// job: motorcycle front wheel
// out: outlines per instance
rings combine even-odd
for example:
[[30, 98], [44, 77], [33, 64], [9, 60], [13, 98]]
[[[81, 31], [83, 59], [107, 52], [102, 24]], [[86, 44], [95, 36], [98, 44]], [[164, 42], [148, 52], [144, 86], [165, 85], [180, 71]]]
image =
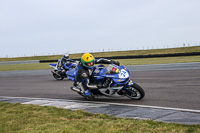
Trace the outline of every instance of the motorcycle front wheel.
[[127, 89], [129, 89], [130, 90], [126, 90], [124, 93], [124, 95], [134, 100], [138, 100], [142, 99], [145, 95], [145, 93], [142, 87], [135, 83]]
[[53, 71], [55, 72], [51, 72], [53, 73], [53, 77], [57, 80], [63, 80], [64, 78], [65, 77], [59, 76], [57, 73], [56, 75], [57, 71]]

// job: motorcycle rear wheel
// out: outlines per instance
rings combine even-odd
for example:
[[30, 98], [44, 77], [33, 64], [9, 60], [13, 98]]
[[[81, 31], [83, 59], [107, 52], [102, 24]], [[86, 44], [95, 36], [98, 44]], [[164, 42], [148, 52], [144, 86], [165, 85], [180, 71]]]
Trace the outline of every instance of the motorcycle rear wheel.
[[129, 89], [131, 92], [131, 93], [126, 91], [124, 94], [126, 96], [134, 100], [141, 100], [145, 95], [145, 93], [142, 87], [135, 83], [133, 85], [129, 87]]
[[92, 100], [95, 98], [94, 94], [89, 94], [91, 95], [86, 96], [81, 92], [77, 92], [77, 93], [85, 98], [85, 100], [91, 101]]
[[89, 101], [93, 100], [95, 97], [93, 94], [91, 94], [87, 96], [84, 96], [85, 99]]

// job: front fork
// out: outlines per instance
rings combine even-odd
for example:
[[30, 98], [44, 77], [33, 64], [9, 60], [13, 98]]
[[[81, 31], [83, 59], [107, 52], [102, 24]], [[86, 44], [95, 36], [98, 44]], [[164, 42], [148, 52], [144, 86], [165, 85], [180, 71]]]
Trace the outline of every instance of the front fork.
[[131, 94], [132, 94], [132, 91], [128, 88], [133, 85], [134, 85], [134, 82], [133, 81], [129, 79], [129, 80], [125, 86], [123, 88], [125, 91]]

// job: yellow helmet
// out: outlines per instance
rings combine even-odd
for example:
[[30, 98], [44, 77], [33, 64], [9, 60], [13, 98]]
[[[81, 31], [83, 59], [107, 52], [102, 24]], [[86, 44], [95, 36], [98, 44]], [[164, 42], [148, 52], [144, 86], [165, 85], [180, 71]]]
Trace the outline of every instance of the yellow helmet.
[[91, 69], [93, 69], [94, 65], [95, 59], [90, 53], [86, 53], [82, 55], [81, 60], [82, 63], [84, 67]]

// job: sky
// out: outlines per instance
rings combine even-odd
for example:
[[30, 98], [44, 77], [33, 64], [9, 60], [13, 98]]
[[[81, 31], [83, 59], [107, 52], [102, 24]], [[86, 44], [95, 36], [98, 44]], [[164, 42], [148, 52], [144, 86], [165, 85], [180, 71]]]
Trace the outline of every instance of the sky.
[[176, 47], [186, 45], [184, 46], [200, 45], [200, 0], [0, 0], [0, 57], [13, 57], [41, 55], [63, 54], [67, 52], [72, 53], [96, 52], [109, 51], [152, 49]]

